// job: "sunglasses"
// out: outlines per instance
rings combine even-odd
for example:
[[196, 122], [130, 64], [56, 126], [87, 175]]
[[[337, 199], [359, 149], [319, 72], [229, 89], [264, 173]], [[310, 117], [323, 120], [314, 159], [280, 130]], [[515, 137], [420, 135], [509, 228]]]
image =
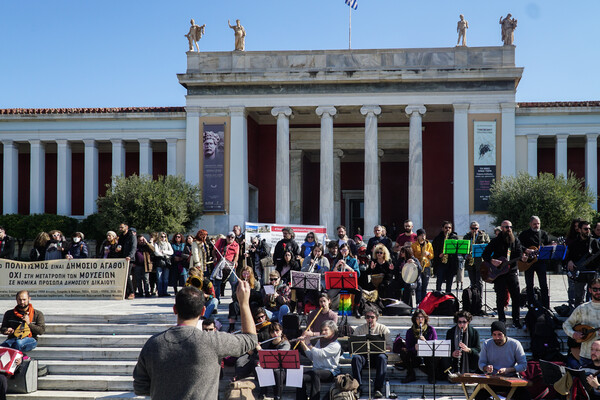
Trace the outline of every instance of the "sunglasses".
[[465, 324], [469, 321], [464, 320], [460, 320], [459, 319], [458, 324]]
[[512, 228], [512, 226], [502, 226], [503, 229], [511, 230]]
[[480, 228], [476, 227], [472, 227], [469, 229], [473, 230], [477, 230]]
[[375, 319], [375, 316], [365, 316], [365, 319]]
[[270, 281], [272, 282], [275, 281], [276, 281], [280, 278], [270, 278]]
[[307, 236], [307, 239], [312, 239], [315, 237], [313, 236]]
[[590, 230], [589, 226], [588, 228], [581, 228], [581, 230], [586, 231], [590, 231]]
[[379, 251], [374, 254], [385, 254], [383, 252]]
[[590, 289], [594, 292], [600, 292], [600, 287], [593, 287]]
[[260, 315], [256, 317], [258, 318], [256, 319], [262, 319], [267, 317], [264, 315]]

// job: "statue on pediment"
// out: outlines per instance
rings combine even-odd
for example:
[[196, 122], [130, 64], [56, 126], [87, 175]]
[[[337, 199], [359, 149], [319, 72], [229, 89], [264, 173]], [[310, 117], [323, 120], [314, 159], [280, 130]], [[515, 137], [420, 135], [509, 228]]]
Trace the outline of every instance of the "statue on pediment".
[[229, 20], [228, 19], [228, 24], [230, 28], [234, 30], [235, 36], [235, 51], [245, 51], [245, 40], [246, 32], [244, 28], [241, 24], [239, 19], [236, 20], [236, 25], [231, 25]]
[[189, 51], [193, 51], [195, 45], [198, 52], [199, 52], [198, 42], [205, 33], [205, 23], [201, 26], [196, 25], [194, 19], [190, 20], [191, 26], [188, 34], [184, 35], [188, 40], [189, 44]]
[[504, 45], [513, 45], [514, 41], [514, 31], [517, 26], [517, 20], [512, 17], [510, 13], [504, 18], [500, 17], [501, 30], [502, 40]]
[[[466, 46], [466, 30], [469, 28], [468, 21], [465, 20], [464, 15], [461, 14], [459, 17], [461, 19], [458, 21], [457, 28], [458, 38], [457, 42], [457, 46]], [[461, 37], [462, 39], [462, 44], [460, 44], [461, 42]]]

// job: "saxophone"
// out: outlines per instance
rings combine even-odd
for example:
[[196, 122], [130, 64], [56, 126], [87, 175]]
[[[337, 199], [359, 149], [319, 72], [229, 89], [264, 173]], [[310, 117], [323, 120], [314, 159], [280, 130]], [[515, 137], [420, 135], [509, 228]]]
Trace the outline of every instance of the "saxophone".
[[[441, 259], [442, 264], [447, 264], [448, 262], [448, 254], [443, 254], [442, 257], [442, 261]], [[446, 233], [444, 242], [448, 239], [449, 233]]]
[[470, 256], [468, 260], [468, 264], [469, 266], [473, 266], [474, 264], [473, 250], [473, 246], [475, 243], [475, 237], [476, 236], [472, 235], [471, 246], [471, 252]]

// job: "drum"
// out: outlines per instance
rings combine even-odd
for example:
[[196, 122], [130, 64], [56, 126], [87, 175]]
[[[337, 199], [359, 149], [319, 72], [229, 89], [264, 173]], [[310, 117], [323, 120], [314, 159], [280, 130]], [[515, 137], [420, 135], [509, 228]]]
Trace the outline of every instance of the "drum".
[[406, 262], [402, 268], [401, 274], [402, 278], [406, 283], [411, 284], [416, 282], [419, 276], [419, 273], [417, 265], [413, 262]]

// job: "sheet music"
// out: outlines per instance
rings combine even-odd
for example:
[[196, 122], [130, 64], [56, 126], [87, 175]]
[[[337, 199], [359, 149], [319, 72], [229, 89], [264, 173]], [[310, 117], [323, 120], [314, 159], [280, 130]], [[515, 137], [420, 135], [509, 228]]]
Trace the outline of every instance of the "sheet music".
[[302, 386], [303, 374], [303, 367], [301, 364], [299, 369], [288, 369], [287, 372], [286, 382], [286, 386], [291, 387], [301, 388]]
[[433, 349], [435, 349], [435, 357], [450, 357], [451, 353], [451, 340], [435, 340], [425, 341], [419, 340], [417, 344], [418, 355], [422, 357], [433, 357]]
[[270, 295], [275, 293], [274, 286], [272, 285], [267, 285], [263, 286], [266, 295]]
[[254, 369], [256, 369], [257, 376], [259, 381], [259, 386], [262, 387], [275, 386], [275, 380], [274, 373], [272, 369], [263, 369], [262, 367], [258, 366]]

